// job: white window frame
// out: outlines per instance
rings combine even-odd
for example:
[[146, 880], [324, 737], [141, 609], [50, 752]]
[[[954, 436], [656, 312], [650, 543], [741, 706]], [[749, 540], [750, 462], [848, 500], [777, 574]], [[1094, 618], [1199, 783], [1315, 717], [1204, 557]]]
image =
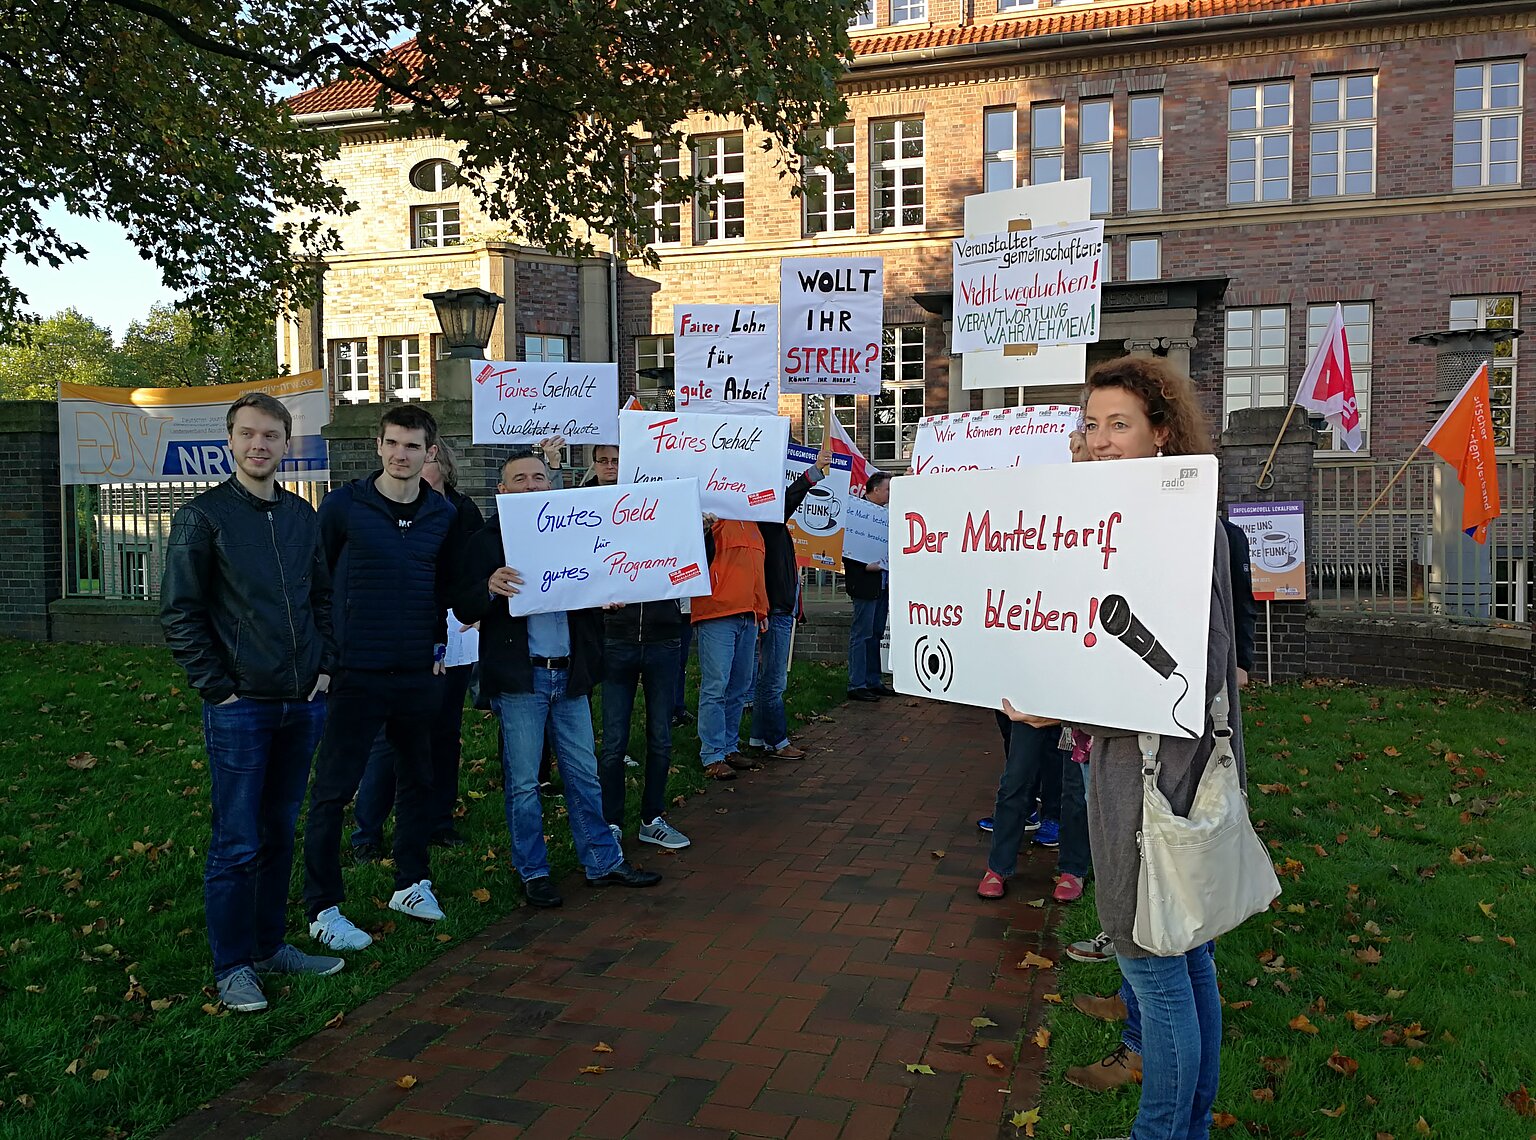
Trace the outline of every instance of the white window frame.
[[876, 27], [875, 0], [863, 0], [860, 6], [850, 17], [848, 25], [849, 30], [870, 29]]
[[533, 334], [524, 336], [524, 361], [530, 363], [569, 363], [570, 338], [563, 335], [550, 335]]
[[[1490, 370], [1490, 398], [1497, 447], [1503, 451], [1514, 447], [1518, 383], [1518, 340], [1509, 340], [1496, 347]], [[1520, 295], [1505, 293], [1455, 297], [1451, 299], [1449, 329], [1482, 328], [1519, 328]]]
[[[1377, 98], [1377, 73], [1347, 73], [1313, 78], [1311, 85], [1310, 198], [1372, 196], [1376, 190]], [[1350, 188], [1350, 180], [1363, 174], [1367, 180], [1364, 187]], [[1365, 169], [1350, 170], [1351, 163], [1358, 164], [1364, 155]], [[1319, 168], [1333, 166], [1331, 171]]]
[[[1345, 317], [1345, 328], [1362, 437], [1362, 453], [1368, 453], [1370, 446], [1370, 401], [1374, 336], [1374, 304], [1368, 301], [1356, 302], [1344, 301], [1342, 305]], [[1310, 362], [1319, 349], [1335, 310], [1335, 303], [1308, 306], [1306, 360]], [[1348, 451], [1329, 425], [1320, 434], [1320, 451]]]
[[[921, 116], [904, 118], [872, 120], [869, 125], [871, 162], [871, 230], [879, 232], [923, 229], [926, 224], [926, 154], [925, 121]], [[903, 155], [908, 143], [915, 143], [919, 152], [916, 156]], [[891, 138], [882, 140], [878, 137], [884, 128], [891, 128]], [[917, 211], [916, 220], [907, 220], [908, 210]]]
[[[984, 108], [983, 119], [983, 192], [1016, 187], [1018, 183], [1017, 158], [1017, 106], [998, 106]], [[994, 148], [992, 143], [1003, 140], [992, 138], [994, 124], [999, 125], [999, 133], [1004, 135], [1010, 145], [1005, 148], [1000, 147]], [[994, 184], [993, 172], [1001, 174], [1005, 169], [1007, 174], [1003, 184]]]
[[150, 566], [153, 555], [152, 549], [148, 544], [132, 543], [120, 545], [117, 550], [118, 554], [119, 588], [121, 597], [125, 599], [147, 599], [151, 597], [150, 586]]
[[636, 394], [654, 410], [663, 402], [670, 408], [675, 388], [675, 376], [672, 384], [642, 376], [641, 369], [654, 368], [675, 368], [674, 339], [671, 333], [640, 336], [635, 338], [635, 371], [634, 382]]
[[[1453, 99], [1454, 107], [1452, 184], [1455, 191], [1520, 186], [1522, 178], [1524, 60], [1501, 59], [1461, 63], [1455, 65]], [[1496, 92], [1506, 90], [1509, 84], [1494, 84], [1495, 71], [1514, 67], [1515, 82], [1513, 101], [1495, 107]], [[1476, 106], [1463, 97], [1463, 92], [1473, 90], [1472, 86], [1463, 86], [1463, 79], [1474, 77], [1478, 78]], [[1494, 149], [1500, 143], [1510, 157], [1494, 161]], [[1470, 147], [1477, 148], [1476, 165], [1464, 161]], [[1462, 172], [1475, 169], [1477, 181], [1464, 181]], [[1493, 178], [1495, 168], [1511, 177]], [[1495, 138], [1495, 129], [1505, 132]], [[1507, 134], [1512, 124], [1513, 139]]]
[[889, 14], [891, 26], [906, 24], [924, 22], [928, 21], [928, 9], [927, 0], [890, 0]]
[[411, 212], [412, 232], [412, 248], [441, 248], [460, 245], [462, 241], [460, 206], [455, 203], [439, 203], [413, 207]]
[[1001, 12], [1036, 9], [1040, 0], [997, 0], [997, 12]]
[[816, 167], [806, 177], [806, 190], [802, 198], [802, 233], [806, 238], [826, 233], [854, 232], [856, 225], [856, 175], [854, 125], [850, 122], [826, 129], [824, 145], [844, 159], [845, 168], [841, 173], [826, 167]]
[[330, 344], [330, 361], [333, 396], [338, 402], [357, 403], [367, 402], [371, 399], [370, 360], [367, 340], [363, 338], [334, 339]]
[[1285, 305], [1226, 309], [1224, 325], [1223, 375], [1223, 427], [1232, 411], [1255, 407], [1283, 407], [1289, 402], [1289, 309]]
[[[918, 425], [924, 414], [926, 385], [925, 330], [922, 324], [884, 327], [882, 338], [881, 371], [881, 392], [869, 400], [870, 460], [876, 464], [889, 463], [899, 464], [909, 460]], [[882, 412], [890, 412], [889, 422], [881, 424]]]
[[[1293, 133], [1293, 85], [1289, 79], [1232, 85], [1229, 89], [1228, 129], [1227, 198], [1229, 205], [1258, 205], [1291, 201], [1294, 192]], [[1284, 122], [1270, 122], [1270, 109], [1284, 109]], [[1238, 178], [1239, 164], [1252, 164], [1251, 176]], [[1283, 163], [1284, 175], [1270, 174], [1270, 163]], [[1269, 186], [1283, 184], [1284, 194], [1269, 194]], [[1253, 95], [1253, 107], [1243, 106], [1243, 92]], [[1271, 98], [1283, 93], [1283, 100]], [[1249, 188], [1245, 196], [1241, 187]]]
[[[1038, 185], [1065, 180], [1065, 105], [1059, 102], [1033, 104], [1030, 109], [1030, 185]], [[1048, 129], [1042, 130], [1043, 124], [1049, 127], [1050, 117], [1054, 117], [1054, 136]]]
[[[1134, 281], [1159, 280], [1162, 276], [1162, 239], [1160, 235], [1136, 235], [1127, 237], [1126, 275], [1125, 280]], [[1149, 245], [1152, 249], [1152, 255], [1155, 272], [1150, 275], [1135, 272], [1136, 258], [1136, 249], [1139, 245], [1144, 249]]]
[[[1163, 99], [1160, 93], [1133, 94], [1129, 97], [1127, 121], [1128, 152], [1127, 175], [1127, 212], [1161, 211], [1163, 202]], [[1138, 133], [1146, 124], [1138, 125], [1138, 106], [1144, 107], [1150, 104], [1155, 107], [1156, 127], [1155, 133]], [[1148, 161], [1155, 163], [1155, 178], [1150, 179], [1153, 186], [1152, 201], [1148, 205], [1138, 193], [1138, 188], [1144, 188], [1148, 179], [1143, 176]]]
[[[413, 188], [428, 193], [440, 193], [457, 185], [459, 181], [459, 172], [457, 167], [450, 159], [436, 158], [422, 161], [413, 166], [407, 178]], [[424, 173], [430, 175], [422, 185], [417, 176]]]
[[382, 398], [394, 400], [419, 400], [423, 398], [420, 340], [420, 336], [410, 335], [381, 338], [380, 349], [383, 362], [382, 375], [383, 385]]
[[665, 201], [660, 194], [663, 180], [681, 177], [681, 148], [676, 144], [658, 145], [652, 148], [658, 158], [656, 177], [652, 185], [640, 193], [641, 203], [640, 212], [650, 218], [645, 224], [646, 244], [650, 246], [674, 246], [682, 244], [682, 201]]
[[745, 238], [745, 142], [743, 132], [728, 132], [723, 134], [694, 138], [692, 149], [695, 174], [709, 182], [708, 190], [696, 197], [694, 205], [694, 244], [706, 244]]
[[[1090, 206], [1092, 215], [1103, 216], [1112, 213], [1114, 176], [1113, 159], [1114, 133], [1114, 111], [1111, 97], [1079, 100], [1078, 111], [1079, 135], [1079, 175], [1091, 179]], [[1097, 113], [1101, 107], [1106, 115], [1104, 136], [1086, 141], [1085, 128], [1088, 116]], [[1102, 176], [1096, 176], [1093, 167], [1102, 167]]]

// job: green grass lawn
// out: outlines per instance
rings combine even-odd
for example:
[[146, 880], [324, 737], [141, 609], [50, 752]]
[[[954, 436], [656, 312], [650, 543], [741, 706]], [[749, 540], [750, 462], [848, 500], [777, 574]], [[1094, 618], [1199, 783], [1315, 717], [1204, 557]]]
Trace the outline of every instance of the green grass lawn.
[[[433, 853], [434, 882], [449, 917], [431, 927], [388, 912], [391, 872], [380, 866], [347, 867], [348, 915], [375, 935], [374, 947], [348, 956], [348, 968], [337, 976], [271, 986], [272, 1007], [262, 1015], [230, 1015], [214, 1006], [202, 906], [202, 871], [208, 837], [208, 775], [200, 728], [200, 704], [164, 650], [46, 645], [0, 641], [0, 707], [6, 710], [0, 762], [0, 1137], [148, 1136], [312, 1033], [337, 1013], [353, 1008], [522, 903], [508, 857], [494, 722], [488, 713], [466, 713], [462, 830], [468, 846]], [[843, 670], [796, 663], [788, 690], [792, 725], [843, 699]], [[675, 733], [674, 797], [700, 791], [697, 737], [691, 726]], [[556, 876], [577, 867], [558, 800], [546, 809]], [[643, 719], [632, 724], [631, 755], [643, 757]], [[290, 904], [290, 930], [302, 936], [302, 911]], [[666, 856], [647, 848], [643, 857], [662, 870]], [[630, 794], [631, 834], [639, 794]]]
[[[1217, 1123], [1233, 1135], [1468, 1140], [1536, 1137], [1536, 1025], [1532, 950], [1536, 945], [1536, 816], [1536, 713], [1498, 699], [1455, 693], [1312, 684], [1247, 692], [1245, 714], [1252, 816], [1282, 875], [1283, 895], [1272, 910], [1219, 940], [1217, 958], [1226, 1017]], [[1092, 1139], [1125, 1135], [1135, 1114], [1136, 1090], [1095, 1096], [1060, 1080], [1065, 1067], [1098, 1060], [1118, 1043], [1118, 1028], [1087, 1020], [1069, 1005], [1074, 992], [1112, 993], [1120, 983], [1115, 966], [1064, 961], [1063, 1005], [1052, 1018], [1051, 1068], [1038, 1135]], [[1063, 943], [1098, 930], [1091, 904], [1071, 908], [1059, 929]]]

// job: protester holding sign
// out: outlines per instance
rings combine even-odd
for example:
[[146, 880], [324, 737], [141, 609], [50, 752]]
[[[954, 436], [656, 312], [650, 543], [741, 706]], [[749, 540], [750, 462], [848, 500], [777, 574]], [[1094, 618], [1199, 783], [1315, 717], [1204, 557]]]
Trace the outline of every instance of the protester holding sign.
[[[896, 695], [896, 691], [883, 683], [880, 654], [888, 613], [889, 596], [885, 559], [867, 563], [850, 559], [846, 553], [843, 560], [845, 590], [853, 603], [853, 620], [850, 628], [848, 696], [850, 700], [869, 702]], [[888, 505], [891, 476], [881, 470], [868, 477], [864, 493], [865, 501], [880, 507]]]
[[[1221, 1012], [1211, 944], [1204, 944], [1180, 955], [1159, 958], [1134, 940], [1141, 864], [1138, 836], [1142, 826], [1143, 756], [1135, 731], [1083, 725], [1093, 736], [1093, 774], [1088, 799], [1097, 906], [1103, 930], [1114, 941], [1122, 972], [1142, 1008], [1142, 1093], [1134, 1132], [1173, 1136], [1208, 1131], [1219, 1075]], [[1085, 393], [1085, 450], [1090, 461], [1209, 454], [1209, 438], [1191, 382], [1156, 358], [1127, 357], [1102, 364], [1090, 375]], [[1222, 527], [1212, 518], [1213, 567], [1209, 606], [1204, 702], [1209, 707], [1223, 694], [1230, 707], [1230, 747], [1240, 780], [1245, 778], [1228, 542]], [[1187, 817], [1216, 744], [1214, 720], [1205, 716], [1194, 739], [1165, 734], [1156, 750], [1156, 786], [1176, 814]], [[1057, 722], [1022, 713], [1004, 700], [1005, 711], [1016, 720], [1041, 728]]]
[[[602, 611], [590, 609], [512, 617], [507, 603], [524, 587], [523, 575], [509, 565], [500, 526], [493, 522], [471, 539], [465, 557], [466, 571], [452, 597], [454, 611], [467, 621], [481, 624], [481, 683], [501, 721], [504, 800], [514, 866], [522, 880], [527, 901], [535, 907], [559, 907], [564, 900], [552, 882], [536, 775], [547, 727], [554, 734], [573, 842], [590, 886], [649, 887], [662, 877], [630, 865], [603, 818], [590, 705], [586, 698], [602, 675]], [[549, 472], [541, 452], [531, 446], [514, 449], [502, 468], [498, 495], [547, 492], [550, 488]]]
[[699, 654], [700, 676], [698, 725], [701, 744], [701, 763], [706, 776], [715, 780], [734, 780], [738, 770], [751, 770], [761, 766], [740, 755], [740, 723], [752, 684], [758, 634], [768, 615], [764, 540], [756, 523], [704, 515], [712, 594], [693, 599], [691, 617]]

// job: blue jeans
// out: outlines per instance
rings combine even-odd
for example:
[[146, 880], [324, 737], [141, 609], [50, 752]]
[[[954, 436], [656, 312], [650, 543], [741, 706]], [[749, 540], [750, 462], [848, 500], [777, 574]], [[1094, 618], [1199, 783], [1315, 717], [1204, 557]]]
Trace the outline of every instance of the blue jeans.
[[888, 610], [888, 594], [884, 590], [877, 599], [853, 599], [853, 615], [849, 638], [848, 665], [849, 673], [848, 690], [878, 688], [882, 683], [880, 648], [886, 626]]
[[297, 820], [309, 778], [311, 761], [323, 728], [326, 701], [241, 700], [221, 705], [203, 703], [203, 723], [212, 784], [212, 833], [206, 861], [204, 888], [206, 919], [216, 979], [222, 979], [239, 968], [272, 956], [283, 944]]
[[644, 690], [647, 751], [641, 805], [641, 821], [646, 824], [664, 813], [672, 744], [671, 724], [680, 640], [646, 643], [608, 639], [605, 643], [602, 711], [604, 747], [598, 761], [598, 776], [601, 789], [603, 815], [608, 824], [623, 824], [625, 800], [624, 761], [637, 687]]
[[1086, 794], [1087, 765], [1071, 761], [1069, 753], [1063, 752], [1061, 759], [1060, 827], [1058, 857], [1058, 870], [1086, 879], [1092, 867], [1087, 817]]
[[790, 647], [795, 621], [794, 613], [775, 613], [769, 615], [767, 628], [759, 635], [759, 659], [752, 718], [751, 743], [777, 749], [789, 744], [787, 717], [784, 700]]
[[1057, 746], [1061, 736], [1060, 727], [1038, 728], [1014, 722], [1011, 729], [1010, 744], [994, 807], [992, 836], [988, 859], [988, 868], [1006, 880], [1015, 872], [1028, 818], [1034, 809], [1036, 787], [1042, 790], [1042, 817], [1052, 819], [1050, 798], [1045, 790], [1052, 787], [1059, 788], [1061, 766], [1067, 759]]
[[538, 768], [547, 725], [553, 736], [564, 787], [569, 822], [578, 859], [591, 879], [609, 873], [623, 861], [622, 851], [603, 818], [590, 706], [586, 696], [566, 696], [567, 670], [534, 668], [532, 693], [499, 693], [492, 701], [502, 726], [502, 758], [505, 811], [511, 843], [513, 864], [523, 881], [550, 875], [541, 802], [537, 789]]
[[701, 744], [700, 763], [707, 767], [740, 750], [740, 726], [753, 675], [758, 622], [753, 613], [703, 620], [694, 624], [694, 636], [698, 646], [700, 669], [698, 728]]
[[1119, 957], [1119, 966], [1140, 1005], [1143, 1077], [1139, 1109], [1131, 1133], [1131, 1140], [1208, 1140], [1213, 1106], [1218, 1087], [1222, 1020], [1212, 948], [1208, 943], [1176, 957]]

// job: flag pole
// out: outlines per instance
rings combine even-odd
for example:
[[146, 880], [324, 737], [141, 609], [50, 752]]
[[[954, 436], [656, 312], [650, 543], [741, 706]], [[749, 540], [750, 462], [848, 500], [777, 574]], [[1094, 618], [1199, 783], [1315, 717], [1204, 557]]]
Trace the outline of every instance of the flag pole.
[[1365, 520], [1383, 500], [1392, 487], [1404, 473], [1407, 468], [1423, 448], [1425, 444], [1421, 442], [1399, 468], [1375, 499], [1357, 519], [1357, 526]]
[[1273, 486], [1274, 480], [1271, 469], [1280, 444], [1298, 405], [1293, 401], [1290, 406], [1286, 417], [1276, 437], [1269, 454], [1255, 482], [1255, 487], [1260, 490], [1268, 490]]

